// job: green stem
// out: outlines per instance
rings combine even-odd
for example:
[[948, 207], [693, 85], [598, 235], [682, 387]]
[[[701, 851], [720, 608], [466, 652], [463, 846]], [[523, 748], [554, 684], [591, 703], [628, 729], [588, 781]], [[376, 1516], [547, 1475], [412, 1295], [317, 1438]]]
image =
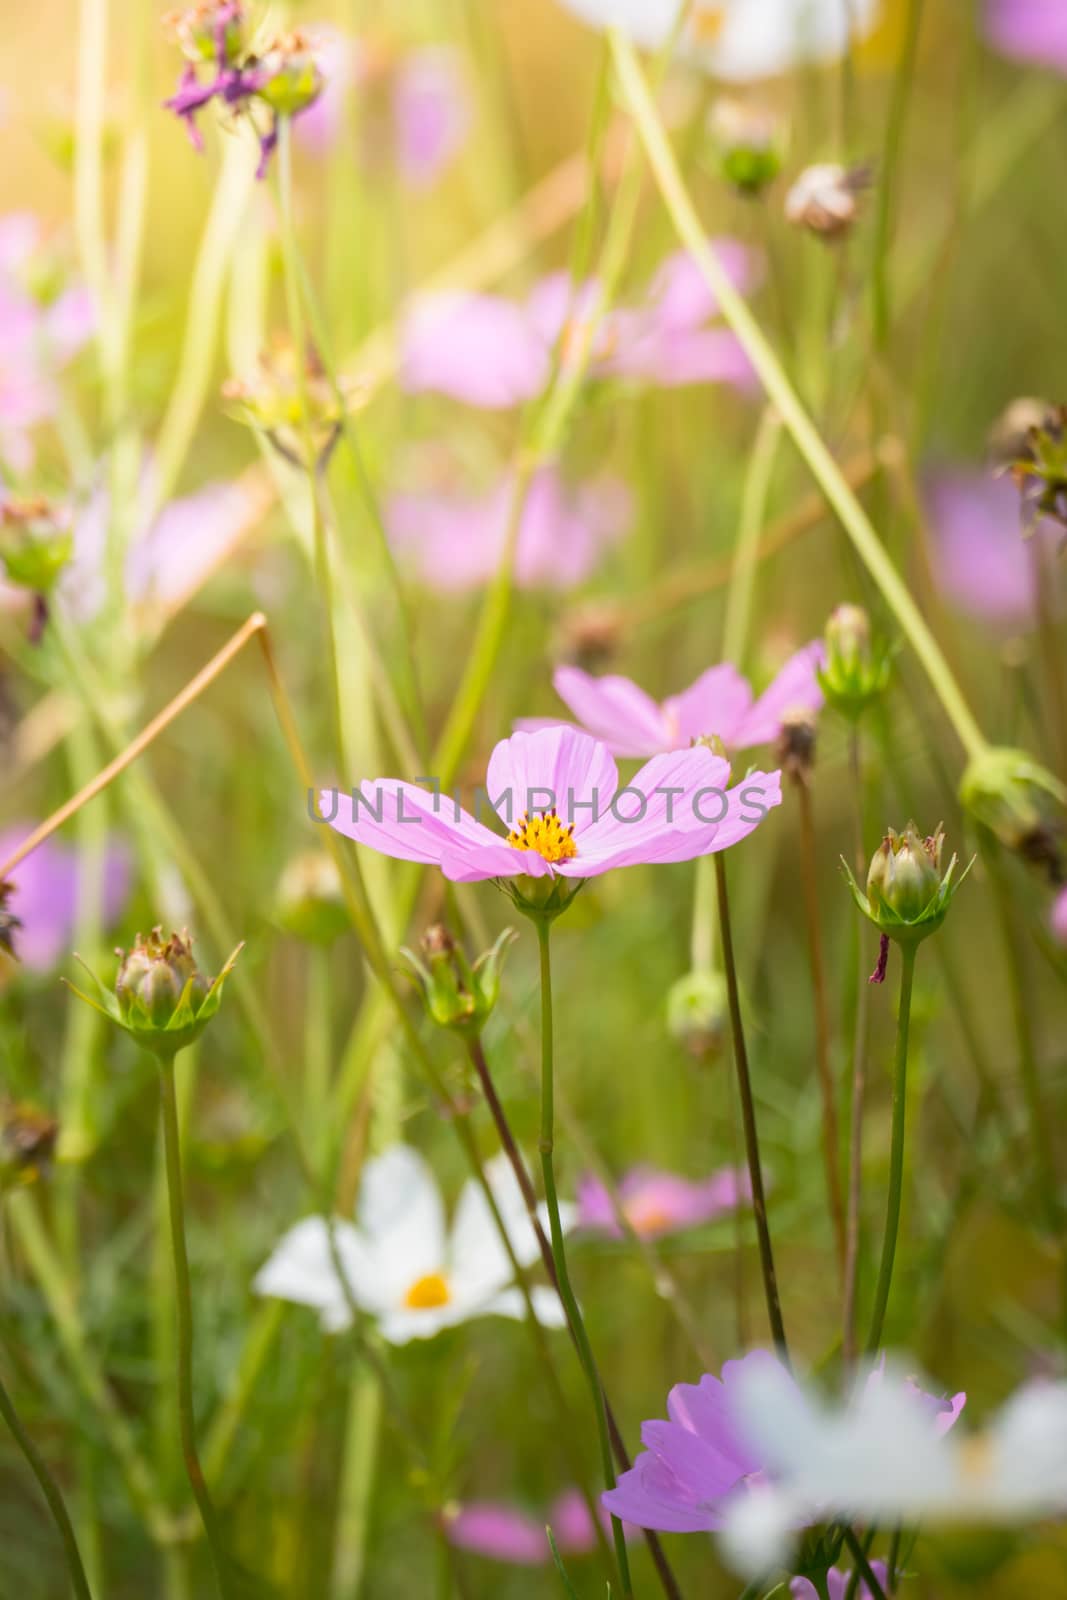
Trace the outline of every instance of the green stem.
[[0, 1412], [36, 1480], [47, 1503], [63, 1545], [72, 1588], [79, 1600], [93, 1600], [79, 1550], [73, 1527], [61, 1494], [45, 1462], [21, 1422], [6, 1388], [0, 1379]]
[[901, 1208], [904, 1170], [908, 1043], [916, 947], [900, 944], [901, 976], [892, 1103], [892, 1127], [889, 1184], [884, 1238], [872, 1320], [866, 1348], [869, 1356], [877, 1355], [881, 1344], [884, 1322], [890, 1294]]
[[[862, 1162], [864, 1105], [866, 1082], [868, 987], [866, 980], [864, 942], [857, 931], [856, 957], [858, 963], [852, 1058], [845, 1265], [842, 1303], [843, 1351], [846, 1364], [851, 1368], [856, 1355], [856, 1304], [862, 1212]], [[863, 788], [862, 759], [859, 728], [853, 725], [849, 738], [849, 770], [855, 806], [855, 832], [854, 869], [862, 879], [865, 868], [863, 842]]]
[[724, 318], [741, 343], [790, 435], [919, 659], [966, 753], [972, 757], [984, 751], [988, 744], [966, 702], [938, 644], [855, 495], [821, 437], [766, 336], [707, 241], [706, 232], [686, 188], [632, 45], [613, 31], [612, 44], [624, 96], [644, 144], [666, 207], [679, 235], [718, 302]]
[[872, 1600], [887, 1600], [884, 1590], [873, 1571], [867, 1556], [860, 1542], [851, 1528], [846, 1526], [843, 1534], [844, 1542], [851, 1554], [855, 1565], [868, 1589]]
[[889, 260], [896, 193], [896, 180], [911, 97], [923, 9], [923, 0], [908, 0], [904, 41], [894, 80], [882, 162], [875, 220], [871, 281], [873, 333], [876, 351], [884, 352], [888, 344], [891, 322]]
[[228, 1563], [217, 1514], [204, 1477], [197, 1446], [193, 1393], [193, 1329], [191, 1288], [186, 1244], [182, 1167], [178, 1113], [174, 1076], [174, 1062], [172, 1058], [159, 1061], [160, 1097], [170, 1215], [170, 1227], [175, 1279], [178, 1332], [178, 1402], [182, 1450], [191, 1490], [198, 1507], [212, 1559], [219, 1591], [224, 1600], [232, 1591], [227, 1577]]
[[752, 1087], [742, 1018], [730, 919], [727, 884], [723, 854], [718, 852], [714, 855], [724, 973], [726, 977], [734, 1056], [740, 1100], [754, 1216], [756, 1224], [767, 1310], [773, 1339], [782, 1360], [788, 1363], [788, 1350], [781, 1308], [767, 1214]]
[[[603, 1388], [580, 1308], [569, 1278], [554, 1170], [554, 1074], [553, 1013], [549, 922], [542, 918], [535, 921], [539, 946], [541, 989], [541, 1058], [542, 1062], [540, 1151], [553, 1257], [560, 1296], [575, 1337], [580, 1360], [588, 1382], [593, 1402], [602, 1467], [606, 1490], [614, 1489], [615, 1481]], [[626, 1546], [621, 1522], [612, 1516], [612, 1531], [624, 1597], [633, 1597]]]

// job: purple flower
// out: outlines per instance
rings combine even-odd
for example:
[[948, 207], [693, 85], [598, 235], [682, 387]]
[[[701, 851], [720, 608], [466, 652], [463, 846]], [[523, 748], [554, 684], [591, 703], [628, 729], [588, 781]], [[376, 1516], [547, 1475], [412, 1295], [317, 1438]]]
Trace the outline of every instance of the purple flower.
[[[827, 1573], [828, 1600], [845, 1600], [851, 1579], [851, 1572], [832, 1568]], [[790, 1593], [794, 1600], [819, 1600], [818, 1592], [809, 1579], [795, 1577], [790, 1584]], [[872, 1560], [871, 1569], [882, 1587], [883, 1593], [887, 1592], [887, 1569], [884, 1561]], [[855, 1591], [857, 1600], [874, 1600], [870, 1590], [864, 1580], [860, 1580]]]
[[[414, 301], [402, 334], [401, 382], [409, 392], [438, 392], [485, 409], [509, 409], [543, 393], [557, 359], [565, 364], [582, 340], [592, 337], [590, 372], [594, 377], [627, 379], [666, 387], [711, 382], [747, 388], [754, 382], [750, 364], [731, 332], [715, 322], [719, 307], [685, 251], [665, 259], [639, 306], [608, 311], [593, 333], [588, 325], [598, 291], [594, 281], [576, 287], [566, 273], [556, 273], [538, 283], [523, 303], [495, 295], [452, 291], [423, 296]], [[743, 290], [750, 286], [755, 274], [748, 251], [732, 240], [719, 240], [715, 246], [734, 283]]]
[[1029, 539], [1023, 536], [1018, 491], [1008, 478], [999, 478], [982, 471], [955, 470], [931, 476], [926, 485], [926, 499], [933, 542], [934, 576], [944, 594], [964, 611], [983, 619], [1013, 626], [1028, 623], [1033, 617], [1036, 594], [1036, 541], [1045, 541], [1051, 549], [1057, 534], [1049, 523], [1040, 522]]
[[1050, 915], [1050, 925], [1054, 936], [1060, 944], [1067, 945], [1067, 888], [1063, 888], [1058, 894], [1053, 904]]
[[1067, 74], [1067, 10], [1061, 0], [987, 0], [985, 30], [990, 43], [1004, 55], [1022, 61], [1048, 66]]
[[414, 188], [426, 189], [441, 176], [465, 144], [471, 121], [471, 109], [459, 52], [447, 45], [420, 46], [397, 54], [377, 48], [372, 41], [352, 38], [335, 29], [317, 29], [317, 55], [325, 82], [323, 93], [294, 126], [298, 139], [308, 148], [320, 154], [331, 150], [344, 131], [347, 101], [357, 92], [365, 102], [375, 95], [384, 102], [381, 142], [403, 179]]
[[[14, 938], [17, 955], [29, 970], [49, 973], [68, 949], [77, 920], [79, 895], [82, 891], [82, 864], [78, 853], [52, 836], [15, 867], [9, 880], [15, 888], [7, 907], [22, 923]], [[112, 840], [105, 850], [102, 886], [102, 912], [105, 925], [112, 925], [122, 913], [132, 885], [129, 854], [120, 841]], [[0, 862], [9, 857], [33, 829], [30, 823], [13, 824], [0, 835]]]
[[[637, 1234], [644, 1237], [653, 1237], [689, 1228], [734, 1210], [751, 1193], [747, 1176], [738, 1169], [723, 1168], [706, 1181], [696, 1182], [640, 1165], [627, 1173], [619, 1186], [619, 1197], [626, 1220]], [[624, 1237], [609, 1192], [594, 1176], [585, 1176], [578, 1185], [578, 1227], [616, 1238]]]
[[[534, 476], [528, 491], [516, 545], [514, 575], [518, 588], [569, 588], [588, 578], [605, 549], [626, 531], [633, 506], [628, 492], [618, 480], [605, 477], [578, 487], [568, 486], [554, 467], [544, 467]], [[513, 479], [509, 473], [485, 495], [450, 492], [393, 494], [386, 509], [389, 535], [398, 549], [412, 553], [425, 580], [439, 590], [465, 590], [488, 582], [500, 566], [513, 496]]]
[[813, 641], [792, 655], [763, 694], [755, 701], [749, 684], [729, 662], [708, 669], [690, 687], [658, 704], [629, 678], [616, 675], [593, 676], [574, 666], [559, 666], [552, 679], [557, 693], [584, 728], [598, 737], [616, 756], [642, 758], [655, 753], [686, 748], [695, 739], [716, 735], [730, 751], [740, 751], [777, 739], [784, 716], [791, 711], [818, 711], [824, 699], [815, 670], [824, 664], [825, 652], [821, 641]]
[[[523, 1566], [544, 1566], [552, 1559], [545, 1528], [550, 1526], [558, 1548], [563, 1556], [580, 1556], [595, 1548], [596, 1534], [586, 1503], [577, 1489], [569, 1489], [559, 1495], [539, 1518], [502, 1501], [470, 1501], [448, 1516], [444, 1525], [446, 1537], [453, 1546], [508, 1564]], [[601, 1515], [606, 1528], [611, 1525], [606, 1511]], [[635, 1531], [624, 1527], [627, 1538]]]
[[[730, 1361], [723, 1366], [721, 1379], [706, 1374], [697, 1385], [677, 1384], [668, 1395], [668, 1420], [646, 1422], [641, 1429], [645, 1448], [629, 1471], [621, 1475], [615, 1489], [602, 1495], [602, 1502], [612, 1514], [643, 1527], [669, 1532], [697, 1532], [723, 1529], [739, 1494], [763, 1489], [769, 1478], [764, 1453], [743, 1421], [746, 1399], [758, 1383], [794, 1398], [798, 1409], [806, 1403], [797, 1383], [773, 1354], [756, 1350], [740, 1360]], [[951, 1401], [938, 1400], [910, 1385], [931, 1413], [937, 1435], [952, 1427], [966, 1398], [960, 1394]], [[864, 1393], [872, 1393], [884, 1380], [880, 1366], [869, 1376]], [[798, 1526], [817, 1519], [816, 1507], [805, 1506]]]
[[486, 790], [491, 808], [510, 828], [506, 839], [463, 810], [454, 799], [392, 778], [365, 781], [351, 796], [325, 790], [319, 798], [323, 816], [340, 833], [388, 856], [437, 866], [453, 882], [538, 877], [591, 878], [618, 867], [661, 862], [680, 862], [727, 848], [748, 835], [780, 800], [780, 773], [753, 772], [739, 786], [729, 790], [730, 764], [705, 746], [655, 756], [621, 789], [615, 764], [605, 745], [579, 730], [557, 726], [531, 733], [519, 732], [496, 745], [488, 765]]

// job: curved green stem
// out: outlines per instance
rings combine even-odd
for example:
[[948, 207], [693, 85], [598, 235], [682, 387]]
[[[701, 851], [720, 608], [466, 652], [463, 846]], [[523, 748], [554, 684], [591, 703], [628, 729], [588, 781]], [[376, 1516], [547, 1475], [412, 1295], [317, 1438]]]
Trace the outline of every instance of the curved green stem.
[[200, 1514], [214, 1567], [219, 1591], [224, 1600], [231, 1592], [227, 1576], [228, 1564], [217, 1514], [206, 1483], [197, 1447], [192, 1381], [193, 1345], [192, 1299], [186, 1243], [182, 1167], [178, 1113], [174, 1076], [174, 1061], [172, 1057], [159, 1062], [160, 1095], [170, 1216], [170, 1228], [175, 1278], [178, 1331], [178, 1398], [181, 1444], [189, 1483]]
[[908, 1042], [916, 947], [902, 944], [899, 948], [902, 964], [892, 1102], [892, 1127], [889, 1184], [884, 1238], [870, 1331], [867, 1342], [867, 1354], [876, 1355], [880, 1346], [892, 1279], [901, 1208], [904, 1167]]
[[[539, 945], [541, 992], [542, 1065], [540, 1150], [542, 1170], [550, 1227], [550, 1237], [559, 1293], [575, 1338], [580, 1360], [588, 1382], [593, 1402], [605, 1486], [609, 1490], [614, 1488], [615, 1480], [603, 1388], [580, 1308], [569, 1278], [554, 1170], [554, 1076], [553, 1013], [549, 922], [541, 917], [535, 921]], [[612, 1516], [612, 1531], [624, 1597], [631, 1597], [633, 1593], [621, 1521]]]
[[73, 1591], [79, 1600], [93, 1600], [70, 1518], [61, 1494], [46, 1464], [21, 1422], [6, 1388], [0, 1379], [0, 1412], [36, 1480], [47, 1503], [63, 1545]]
[[623, 94], [644, 145], [664, 202], [675, 228], [720, 306], [724, 318], [742, 345], [795, 444], [920, 661], [968, 757], [980, 754], [988, 744], [964, 697], [937, 642], [867, 516], [815, 426], [780, 361], [741, 294], [735, 288], [707, 240], [706, 233], [687, 190], [632, 45], [618, 33], [612, 33], [612, 45]]

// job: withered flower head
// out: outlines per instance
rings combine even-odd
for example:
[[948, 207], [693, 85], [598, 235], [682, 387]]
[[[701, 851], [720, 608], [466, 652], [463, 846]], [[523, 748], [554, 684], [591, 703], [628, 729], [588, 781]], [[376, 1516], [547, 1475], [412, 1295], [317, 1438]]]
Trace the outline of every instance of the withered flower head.
[[789, 190], [785, 203], [785, 213], [788, 221], [828, 240], [840, 238], [851, 230], [859, 214], [859, 197], [871, 184], [871, 172], [867, 166], [845, 167], [839, 164], [827, 163], [813, 165], [804, 171]]
[[33, 1183], [52, 1162], [59, 1130], [57, 1121], [38, 1107], [28, 1102], [10, 1102], [0, 1107], [0, 1189], [23, 1186]]
[[777, 758], [785, 771], [795, 782], [804, 783], [810, 775], [814, 764], [817, 738], [817, 717], [809, 708], [799, 708], [785, 712], [781, 720], [777, 745]]

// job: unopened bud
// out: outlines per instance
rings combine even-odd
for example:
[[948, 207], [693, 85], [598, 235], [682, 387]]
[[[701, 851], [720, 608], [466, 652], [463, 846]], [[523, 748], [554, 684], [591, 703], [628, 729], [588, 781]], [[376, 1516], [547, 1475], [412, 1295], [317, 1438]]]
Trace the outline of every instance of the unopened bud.
[[23, 499], [10, 498], [0, 502], [0, 558], [10, 582], [42, 595], [49, 594], [70, 558], [73, 547], [73, 535], [67, 513], [43, 498]]
[[1019, 397], [1010, 402], [993, 424], [988, 437], [988, 454], [994, 466], [1010, 466], [1017, 460], [1031, 455], [1031, 437], [1035, 430], [1046, 428], [1055, 421], [1055, 408], [1046, 401], [1035, 397]]
[[890, 672], [890, 656], [885, 646], [874, 644], [869, 616], [863, 608], [848, 603], [836, 608], [827, 621], [825, 632], [826, 657], [824, 665], [816, 669], [819, 682], [829, 704], [849, 721], [856, 721], [887, 689]]
[[237, 947], [215, 980], [208, 979], [197, 968], [188, 934], [174, 933], [166, 940], [158, 926], [144, 939], [140, 934], [129, 952], [118, 951], [121, 960], [113, 994], [86, 968], [100, 996], [96, 999], [69, 985], [75, 994], [130, 1033], [141, 1046], [166, 1061], [195, 1040], [218, 1009], [223, 985], [242, 947]]
[[257, 92], [278, 116], [296, 116], [313, 104], [324, 87], [324, 78], [311, 42], [305, 34], [297, 29], [277, 37], [259, 59], [258, 66], [267, 76]]
[[973, 818], [995, 835], [1004, 846], [1032, 864], [1045, 868], [1054, 885], [1064, 881], [1060, 845], [1067, 794], [1063, 784], [1024, 751], [992, 746], [973, 758], [966, 768], [960, 786], [960, 801]]
[[354, 409], [359, 396], [358, 386], [345, 379], [340, 384], [340, 397], [328, 379], [315, 352], [309, 350], [302, 382], [295, 345], [286, 335], [276, 336], [258, 358], [255, 370], [244, 378], [232, 377], [223, 384], [222, 394], [230, 416], [265, 435], [274, 448], [290, 463], [305, 468], [305, 440], [309, 439], [316, 462], [321, 465], [329, 456], [341, 430], [346, 411]]
[[[859, 887], [846, 861], [842, 863], [856, 903], [883, 936], [883, 941], [891, 939], [903, 945], [916, 945], [941, 927], [951, 901], [970, 868], [956, 879], [957, 857], [953, 855], [944, 873], [941, 868], [944, 834], [940, 825], [933, 835], [923, 837], [911, 821], [901, 834], [890, 828], [870, 863], [865, 894]], [[875, 979], [881, 982], [885, 972], [885, 943]]]
[[289, 933], [309, 943], [327, 946], [350, 929], [351, 924], [344, 900], [340, 875], [332, 857], [325, 851], [308, 851], [296, 856], [284, 870], [277, 891], [277, 919]]
[[508, 948], [517, 936], [513, 929], [505, 929], [491, 948], [470, 965], [462, 948], [443, 924], [434, 924], [427, 929], [421, 942], [419, 956], [407, 948], [401, 951], [409, 965], [422, 994], [428, 1015], [439, 1026], [455, 1032], [477, 1035], [482, 1031], [499, 997], [502, 966]]
[[589, 671], [601, 669], [615, 656], [619, 647], [623, 626], [619, 608], [609, 602], [592, 602], [580, 607], [563, 618], [559, 634], [559, 650], [563, 657]]
[[775, 179], [781, 170], [784, 139], [781, 121], [770, 109], [733, 98], [723, 98], [715, 103], [708, 120], [708, 130], [722, 175], [730, 185], [744, 195], [756, 196]]
[[1067, 405], [1049, 408], [1040, 421], [1028, 429], [1022, 451], [1012, 465], [1012, 474], [1022, 496], [1024, 512], [1030, 525], [1043, 516], [1051, 518], [1067, 528]]
[[726, 981], [721, 973], [713, 971], [694, 971], [677, 980], [667, 993], [667, 1032], [696, 1059], [710, 1061], [720, 1054], [726, 1034], [728, 999]]
[[235, 63], [243, 50], [243, 7], [234, 0], [200, 0], [196, 5], [166, 13], [163, 18], [163, 26], [176, 40], [187, 60], [194, 64], [213, 63], [221, 67]]
[[789, 190], [785, 204], [785, 213], [788, 221], [826, 239], [836, 239], [848, 233], [856, 221], [859, 210], [859, 195], [871, 184], [870, 171], [865, 167], [846, 168], [838, 164], [815, 164], [804, 171]]

